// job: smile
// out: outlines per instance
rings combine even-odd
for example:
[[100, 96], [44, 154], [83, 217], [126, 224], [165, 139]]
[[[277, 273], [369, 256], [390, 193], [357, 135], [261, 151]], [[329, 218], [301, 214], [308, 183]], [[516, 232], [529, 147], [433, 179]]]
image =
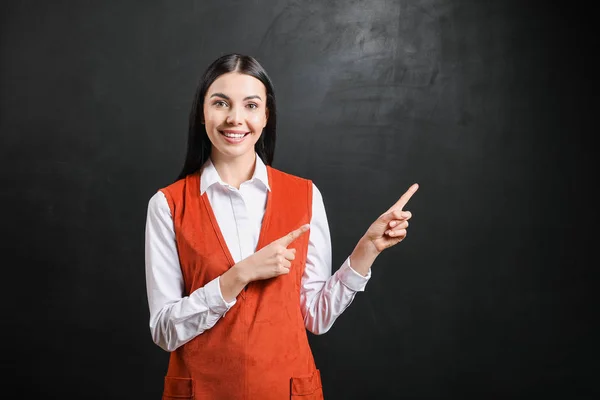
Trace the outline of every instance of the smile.
[[219, 131], [224, 137], [227, 142], [232, 143], [239, 143], [243, 141], [244, 140], [246, 136], [250, 134], [250, 132], [230, 131]]

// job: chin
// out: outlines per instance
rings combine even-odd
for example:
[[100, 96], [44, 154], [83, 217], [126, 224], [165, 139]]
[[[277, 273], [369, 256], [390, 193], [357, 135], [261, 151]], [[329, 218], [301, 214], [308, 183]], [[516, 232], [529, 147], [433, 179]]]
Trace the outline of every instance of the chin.
[[239, 149], [224, 149], [216, 148], [217, 151], [222, 155], [228, 158], [236, 158], [245, 156], [249, 154], [249, 153], [254, 155], [255, 151], [254, 144], [253, 146], [249, 148]]

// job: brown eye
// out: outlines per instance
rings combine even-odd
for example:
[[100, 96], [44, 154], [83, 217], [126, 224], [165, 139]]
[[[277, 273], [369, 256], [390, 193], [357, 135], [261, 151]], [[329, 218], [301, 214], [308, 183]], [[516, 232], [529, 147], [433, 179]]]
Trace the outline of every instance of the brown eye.
[[250, 103], [246, 106], [249, 107], [251, 109], [257, 109], [258, 107], [258, 105], [254, 103]]
[[224, 101], [220, 100], [216, 101], [212, 104], [215, 105], [217, 107], [226, 107], [227, 105], [228, 104]]

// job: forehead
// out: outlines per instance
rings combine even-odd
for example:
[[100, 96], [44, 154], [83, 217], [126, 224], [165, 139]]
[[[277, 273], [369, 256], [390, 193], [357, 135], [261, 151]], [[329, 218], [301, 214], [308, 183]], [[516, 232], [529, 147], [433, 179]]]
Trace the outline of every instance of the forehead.
[[238, 97], [242, 98], [253, 95], [259, 95], [264, 100], [266, 96], [266, 89], [263, 83], [259, 80], [249, 75], [243, 74], [236, 72], [231, 72], [219, 76], [210, 86], [207, 91], [207, 97], [214, 93], [222, 93], [233, 98]]

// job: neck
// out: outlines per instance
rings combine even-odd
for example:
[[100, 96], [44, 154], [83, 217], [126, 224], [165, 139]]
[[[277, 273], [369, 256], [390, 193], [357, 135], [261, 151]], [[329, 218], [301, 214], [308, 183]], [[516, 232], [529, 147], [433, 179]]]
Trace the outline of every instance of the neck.
[[212, 162], [220, 178], [226, 183], [238, 189], [243, 182], [250, 180], [255, 170], [256, 156], [255, 151], [242, 156], [228, 159], [214, 152], [211, 155]]

